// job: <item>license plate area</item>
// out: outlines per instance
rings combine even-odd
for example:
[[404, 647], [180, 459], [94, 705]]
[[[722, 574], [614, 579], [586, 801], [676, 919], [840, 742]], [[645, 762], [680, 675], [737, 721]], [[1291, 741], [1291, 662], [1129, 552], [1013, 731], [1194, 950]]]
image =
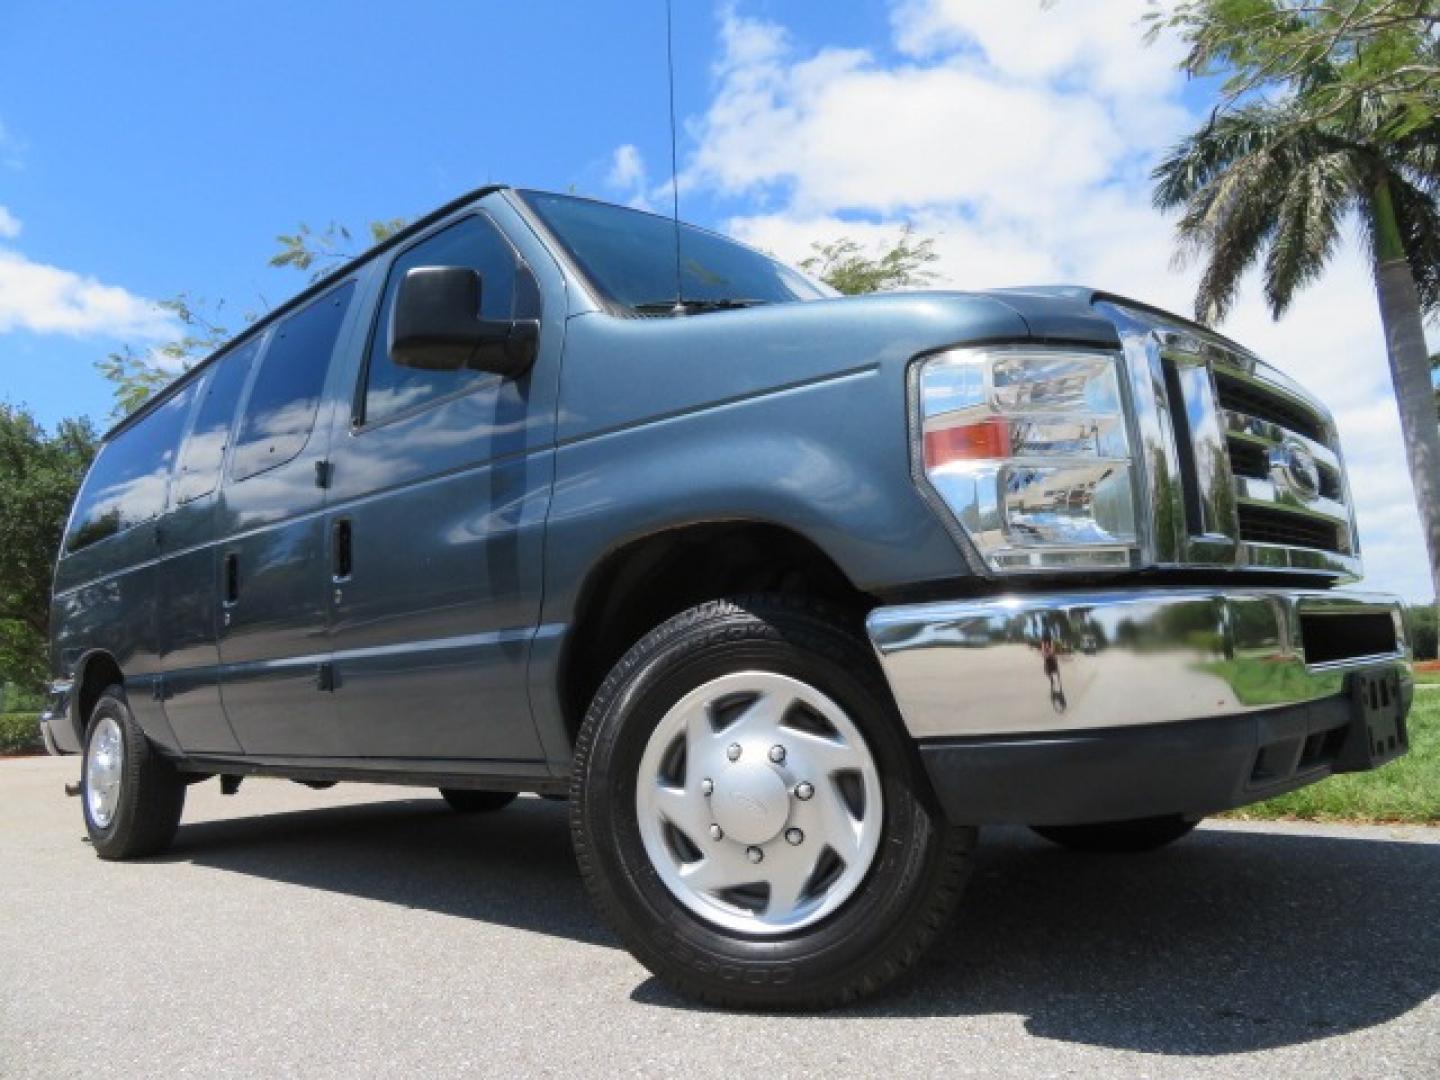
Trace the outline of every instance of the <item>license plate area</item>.
[[1379, 672], [1358, 672], [1351, 675], [1349, 686], [1352, 708], [1352, 729], [1342, 764], [1346, 770], [1358, 770], [1378, 767], [1404, 754], [1408, 749], [1408, 739], [1398, 672], [1394, 668]]

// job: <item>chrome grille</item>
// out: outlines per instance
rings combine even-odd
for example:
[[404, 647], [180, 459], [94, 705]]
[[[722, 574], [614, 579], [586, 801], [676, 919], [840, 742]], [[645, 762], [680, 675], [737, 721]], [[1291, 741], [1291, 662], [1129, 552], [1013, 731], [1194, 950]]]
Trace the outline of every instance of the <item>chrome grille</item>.
[[[1246, 369], [1224, 362], [1224, 357], [1212, 365], [1215, 393], [1236, 495], [1237, 538], [1243, 543], [1305, 549], [1343, 556], [1354, 555], [1349, 507], [1346, 503], [1342, 467], [1331, 425], [1325, 415], [1278, 383], [1266, 381], [1264, 366], [1252, 361]], [[1293, 477], [1290, 463], [1297, 454], [1313, 469], [1313, 483]], [[1259, 551], [1249, 560], [1242, 551], [1242, 561], [1271, 565], [1278, 560]]]
[[1225, 339], [1163, 314], [1106, 298], [1097, 305], [1114, 321], [1125, 349], [1134, 421], [1143, 450], [1140, 498], [1155, 508], [1147, 525], [1145, 560], [1152, 565], [1287, 571], [1340, 579], [1359, 577], [1360, 562], [1344, 469], [1331, 419], [1324, 406], [1286, 376]]

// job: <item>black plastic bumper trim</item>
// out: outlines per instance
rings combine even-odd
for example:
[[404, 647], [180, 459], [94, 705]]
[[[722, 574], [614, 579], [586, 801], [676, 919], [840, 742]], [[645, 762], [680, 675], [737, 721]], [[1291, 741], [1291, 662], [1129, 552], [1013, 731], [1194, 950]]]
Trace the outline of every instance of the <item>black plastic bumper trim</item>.
[[958, 824], [1083, 824], [1174, 814], [1198, 817], [1269, 798], [1340, 772], [1375, 767], [1366, 750], [1367, 725], [1349, 694], [1237, 716], [1067, 733], [922, 740], [917, 745], [938, 799], [951, 822]]

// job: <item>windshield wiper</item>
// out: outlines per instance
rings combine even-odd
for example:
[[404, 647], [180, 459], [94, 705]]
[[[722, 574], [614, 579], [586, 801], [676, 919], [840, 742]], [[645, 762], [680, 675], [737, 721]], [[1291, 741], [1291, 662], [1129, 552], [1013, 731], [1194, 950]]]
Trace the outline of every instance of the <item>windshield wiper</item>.
[[691, 314], [709, 311], [738, 309], [766, 304], [770, 301], [748, 298], [716, 298], [712, 299], [689, 299], [678, 301], [671, 299], [647, 302], [631, 305], [634, 311], [644, 314]]

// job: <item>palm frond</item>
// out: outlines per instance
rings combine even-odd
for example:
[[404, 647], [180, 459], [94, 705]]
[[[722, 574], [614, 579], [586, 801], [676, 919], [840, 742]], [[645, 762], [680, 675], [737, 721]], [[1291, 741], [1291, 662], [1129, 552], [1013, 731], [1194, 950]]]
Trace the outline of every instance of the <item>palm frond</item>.
[[1339, 240], [1341, 219], [1352, 202], [1356, 179], [1352, 155], [1344, 151], [1325, 154], [1304, 163], [1291, 174], [1279, 202], [1264, 268], [1264, 286], [1266, 299], [1274, 317], [1279, 318], [1289, 306], [1296, 291], [1320, 277]]
[[1179, 147], [1156, 170], [1155, 203], [1162, 208], [1185, 207], [1177, 225], [1180, 261], [1204, 254], [1206, 263], [1197, 292], [1194, 312], [1199, 320], [1210, 324], [1223, 318], [1234, 302], [1241, 279], [1276, 233], [1282, 206], [1296, 176], [1313, 150], [1304, 136], [1289, 129], [1284, 111], [1266, 107], [1255, 107], [1216, 119]]
[[1286, 110], [1262, 105], [1257, 105], [1211, 118], [1203, 127], [1174, 147], [1151, 174], [1156, 184], [1152, 198], [1157, 209], [1168, 210], [1184, 205], [1212, 184], [1238, 161], [1282, 143], [1290, 133], [1290, 116]]

